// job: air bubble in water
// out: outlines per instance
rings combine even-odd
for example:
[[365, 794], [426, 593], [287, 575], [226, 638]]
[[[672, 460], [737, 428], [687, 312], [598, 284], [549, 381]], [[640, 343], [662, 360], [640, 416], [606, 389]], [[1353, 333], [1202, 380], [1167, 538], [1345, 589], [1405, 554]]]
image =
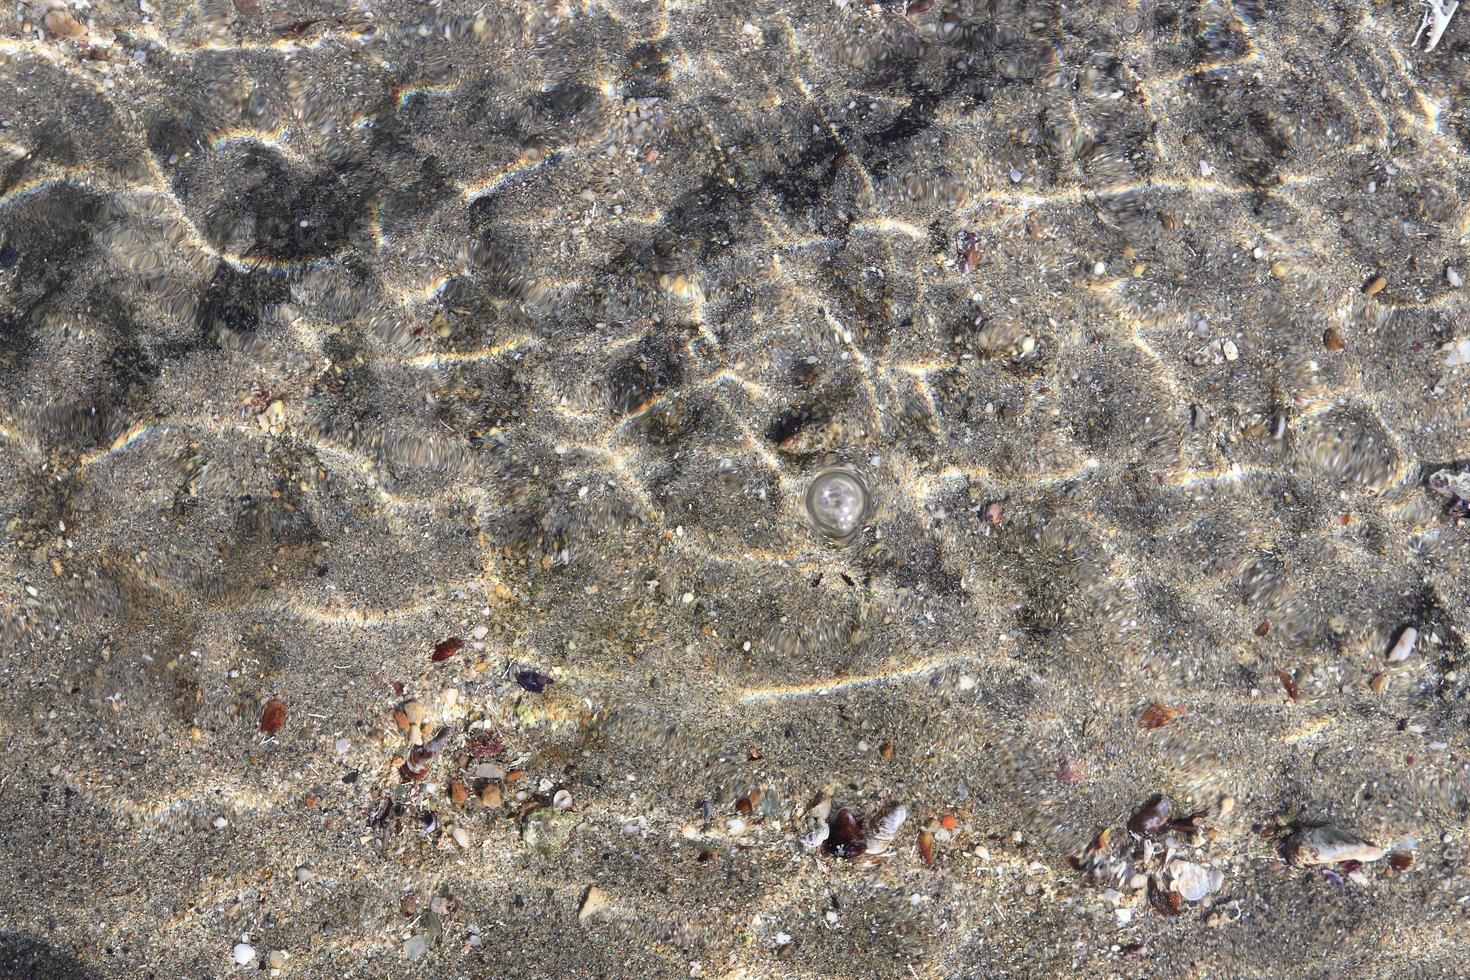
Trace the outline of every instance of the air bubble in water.
[[808, 486], [805, 498], [806, 513], [813, 526], [824, 535], [835, 540], [846, 540], [858, 531], [869, 511], [870, 496], [868, 486], [860, 473], [846, 466], [835, 466], [824, 469], [815, 475]]

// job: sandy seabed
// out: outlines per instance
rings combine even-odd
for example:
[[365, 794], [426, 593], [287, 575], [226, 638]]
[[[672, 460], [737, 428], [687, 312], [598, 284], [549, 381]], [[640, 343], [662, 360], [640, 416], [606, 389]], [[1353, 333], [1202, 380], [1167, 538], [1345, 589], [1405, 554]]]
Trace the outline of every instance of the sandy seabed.
[[21, 0], [0, 12], [0, 978], [459, 977], [1458, 977], [1470, 955], [1466, 637], [1470, 606], [1470, 328], [1466, 328], [1470, 24], [1452, 20], [1430, 52], [1410, 2], [495, 2], [381, 0]]

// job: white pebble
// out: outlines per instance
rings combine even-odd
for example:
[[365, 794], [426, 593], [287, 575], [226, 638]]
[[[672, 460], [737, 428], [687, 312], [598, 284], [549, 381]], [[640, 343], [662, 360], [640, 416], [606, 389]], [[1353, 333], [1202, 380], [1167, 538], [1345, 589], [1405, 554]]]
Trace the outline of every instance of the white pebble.
[[1418, 630], [1413, 627], [1406, 627], [1400, 635], [1388, 655], [1388, 661], [1393, 662], [1399, 662], [1407, 660], [1412, 654], [1418, 637]]
[[234, 946], [233, 953], [233, 959], [236, 964], [242, 966], [246, 965], [252, 961], [256, 955], [256, 950], [250, 944], [242, 942]]
[[456, 826], [451, 830], [451, 835], [457, 845], [464, 849], [468, 849], [470, 845], [469, 837], [466, 831], [461, 827]]
[[334, 746], [335, 750], [338, 755], [344, 755], [349, 751], [350, 745], [350, 741], [345, 737], [338, 737], [335, 741]]
[[473, 639], [478, 640], [483, 640], [488, 633], [488, 627], [484, 625], [478, 625], [472, 632]]
[[1461, 278], [1457, 270], [1452, 266], [1446, 268], [1445, 276], [1448, 283], [1452, 288], [1459, 288], [1462, 284]]

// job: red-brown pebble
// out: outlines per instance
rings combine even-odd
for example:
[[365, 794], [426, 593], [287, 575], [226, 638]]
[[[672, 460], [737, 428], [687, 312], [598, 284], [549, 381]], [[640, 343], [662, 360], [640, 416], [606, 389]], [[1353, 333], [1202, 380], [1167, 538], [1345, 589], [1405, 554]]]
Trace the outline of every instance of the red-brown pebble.
[[284, 727], [287, 715], [286, 705], [278, 699], [272, 699], [266, 703], [262, 712], [259, 723], [260, 730], [267, 733], [276, 733]]

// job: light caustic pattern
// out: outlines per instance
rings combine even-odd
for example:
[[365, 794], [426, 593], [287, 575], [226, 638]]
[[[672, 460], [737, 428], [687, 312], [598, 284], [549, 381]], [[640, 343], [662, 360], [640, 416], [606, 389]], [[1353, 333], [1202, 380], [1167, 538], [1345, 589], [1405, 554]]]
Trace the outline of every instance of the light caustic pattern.
[[[1467, 166], [1460, 24], [1429, 55], [1410, 46], [1420, 13], [1401, 5], [1293, 3], [555, 3], [26, 0], [0, 12], [0, 622], [9, 894], [34, 894], [38, 856], [86, 892], [93, 860], [123, 869], [102, 913], [61, 889], [8, 914], [16, 935], [52, 934], [100, 975], [220, 973], [242, 933], [308, 976], [351, 958], [369, 975], [402, 975], [407, 949], [444, 969], [550, 975], [1098, 975], [1141, 942], [1158, 968], [1215, 957], [1220, 975], [1253, 975], [1320, 954], [1323, 969], [1429, 970], [1455, 952], [1443, 924], [1470, 892], [1464, 876], [1466, 531], [1428, 477], [1470, 461], [1466, 375], [1444, 352], [1463, 339]], [[1066, 859], [1157, 791], [1220, 818], [1209, 859], [1227, 870], [1218, 910], [1120, 921]], [[1336, 821], [1380, 842], [1419, 841], [1416, 870], [1356, 892], [1282, 868], [1275, 845], [1249, 828], [1274, 821]], [[805, 808], [824, 796], [871, 817], [902, 801], [913, 829], [952, 811], [930, 868], [909, 840], [867, 866], [803, 854], [793, 845]], [[492, 739], [527, 776], [497, 812], [456, 810], [444, 784], [457, 773], [479, 791], [471, 739]], [[411, 697], [453, 729], [432, 780], [405, 786], [393, 759], [410, 751], [390, 712]], [[528, 806], [570, 791], [573, 844], [553, 863], [525, 842]], [[187, 854], [200, 873], [156, 876], [132, 863], [144, 849]], [[589, 885], [610, 910], [569, 931]], [[1137, 723], [1152, 702], [1184, 710], [1156, 731]], [[269, 698], [289, 705], [284, 729], [256, 731]], [[458, 656], [430, 664], [439, 639], [478, 634]], [[1419, 631], [1412, 658], [1385, 661], [1406, 626]], [[518, 938], [470, 946], [469, 924]]]

